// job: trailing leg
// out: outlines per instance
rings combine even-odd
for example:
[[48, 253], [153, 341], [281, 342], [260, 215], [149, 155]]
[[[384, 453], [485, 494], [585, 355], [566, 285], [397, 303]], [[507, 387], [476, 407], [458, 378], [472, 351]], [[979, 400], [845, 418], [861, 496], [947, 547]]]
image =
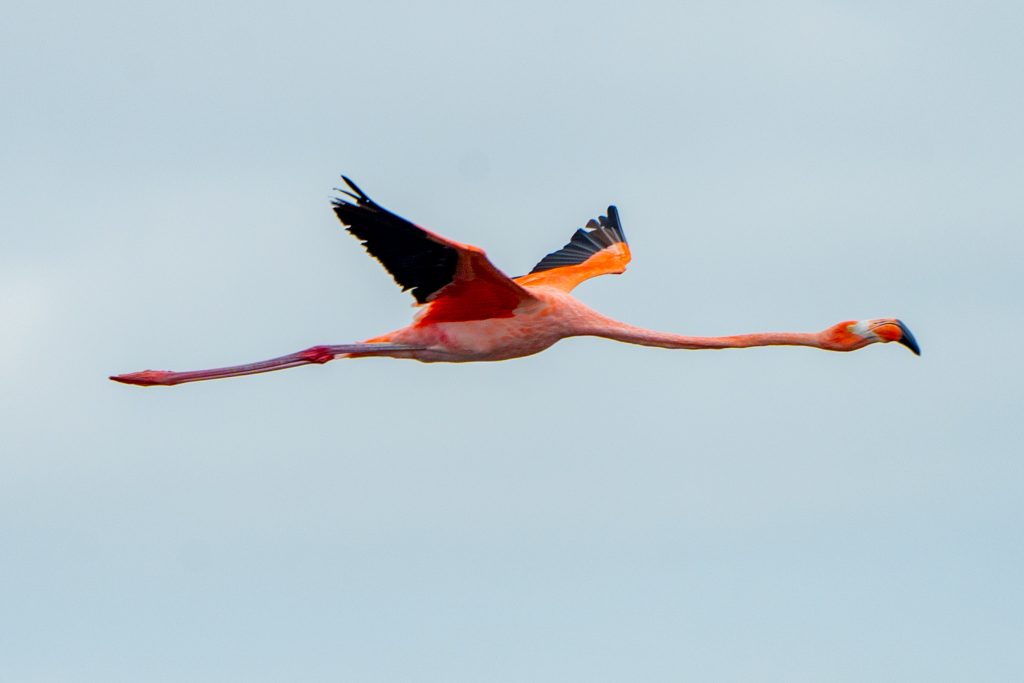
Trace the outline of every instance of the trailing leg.
[[285, 369], [308, 364], [323, 364], [340, 357], [344, 357], [350, 354], [369, 355], [386, 355], [393, 352], [418, 350], [420, 347], [399, 344], [381, 343], [355, 343], [342, 345], [319, 345], [294, 353], [262, 361], [240, 365], [202, 370], [178, 372], [165, 370], [150, 370], [111, 376], [110, 379], [118, 382], [143, 386], [166, 386], [192, 382], [255, 374]]

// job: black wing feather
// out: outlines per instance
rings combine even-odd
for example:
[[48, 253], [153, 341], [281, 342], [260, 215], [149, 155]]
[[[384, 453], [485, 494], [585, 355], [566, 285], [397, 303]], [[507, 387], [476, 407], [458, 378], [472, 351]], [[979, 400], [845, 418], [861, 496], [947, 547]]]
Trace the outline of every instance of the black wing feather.
[[455, 248], [432, 239], [429, 233], [407, 220], [385, 209], [372, 200], [349, 179], [341, 176], [353, 192], [338, 190], [352, 198], [354, 202], [338, 196], [332, 199], [334, 211], [349, 233], [359, 239], [369, 254], [380, 262], [403, 290], [409, 290], [420, 304], [426, 303], [432, 295], [453, 281], [460, 254]]
[[562, 248], [545, 256], [530, 272], [535, 273], [560, 267], [576, 265], [584, 262], [599, 251], [616, 243], [625, 243], [626, 241], [616, 206], [608, 206], [608, 216], [601, 216], [597, 219], [591, 219], [585, 226], [588, 230], [578, 229], [573, 235], [569, 243]]

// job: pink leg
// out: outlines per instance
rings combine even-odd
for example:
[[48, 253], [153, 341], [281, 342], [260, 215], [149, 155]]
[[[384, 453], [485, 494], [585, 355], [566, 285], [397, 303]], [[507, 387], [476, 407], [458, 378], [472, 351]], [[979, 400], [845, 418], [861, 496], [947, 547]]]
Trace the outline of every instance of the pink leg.
[[113, 376], [109, 378], [118, 382], [143, 386], [162, 385], [173, 385], [190, 382], [254, 374], [290, 368], [308, 364], [324, 364], [340, 356], [351, 354], [367, 355], [386, 354], [391, 352], [416, 350], [421, 347], [386, 343], [357, 343], [342, 345], [321, 345], [283, 356], [263, 361], [241, 365], [194, 371], [178, 372], [162, 370], [150, 370]]

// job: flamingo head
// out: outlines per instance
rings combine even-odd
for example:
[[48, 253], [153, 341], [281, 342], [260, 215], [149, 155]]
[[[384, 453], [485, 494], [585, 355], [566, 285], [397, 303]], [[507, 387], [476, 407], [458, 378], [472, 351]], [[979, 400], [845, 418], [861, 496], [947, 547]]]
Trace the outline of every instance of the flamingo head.
[[852, 351], [874, 343], [898, 342], [911, 350], [914, 354], [919, 356], [921, 352], [914, 336], [909, 329], [901, 320], [891, 318], [857, 321], [844, 321], [822, 332], [824, 348], [839, 351]]

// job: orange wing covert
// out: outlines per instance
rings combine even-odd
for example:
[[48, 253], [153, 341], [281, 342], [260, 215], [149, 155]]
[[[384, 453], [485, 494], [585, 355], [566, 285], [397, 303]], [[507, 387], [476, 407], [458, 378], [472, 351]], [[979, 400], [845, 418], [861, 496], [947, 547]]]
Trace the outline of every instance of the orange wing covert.
[[549, 254], [537, 264], [529, 274], [514, 279], [516, 283], [525, 286], [550, 286], [568, 292], [587, 279], [607, 274], [622, 274], [632, 257], [624, 234], [616, 207], [608, 206], [608, 215], [588, 221], [584, 229], [578, 229], [563, 248]]

